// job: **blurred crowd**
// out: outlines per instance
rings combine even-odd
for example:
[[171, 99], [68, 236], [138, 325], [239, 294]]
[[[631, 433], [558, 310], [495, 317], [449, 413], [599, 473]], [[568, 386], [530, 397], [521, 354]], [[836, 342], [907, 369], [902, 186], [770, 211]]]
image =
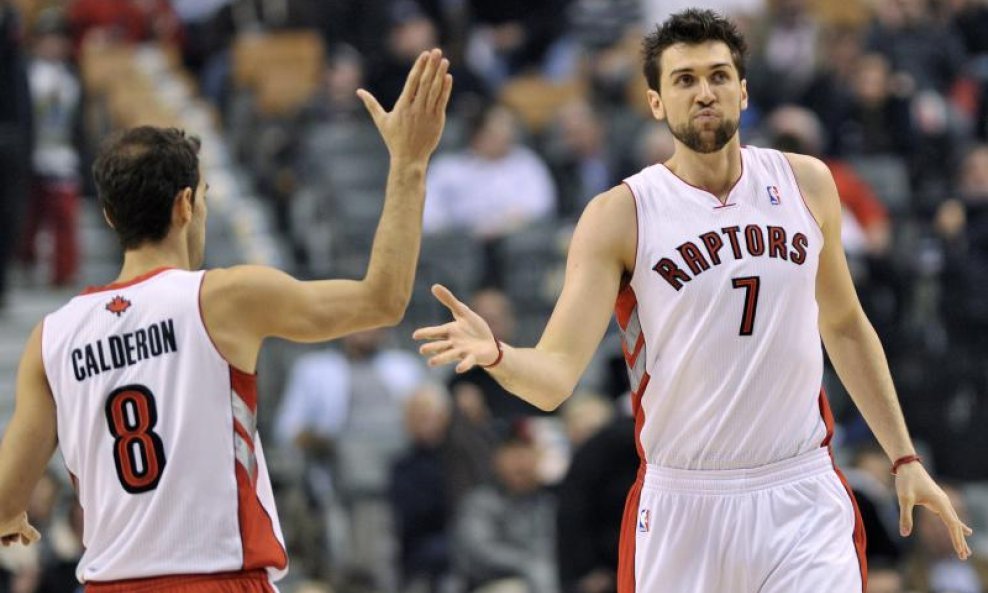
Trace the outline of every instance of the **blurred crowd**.
[[[119, 106], [101, 92], [95, 72], [106, 47], [165, 47], [192, 88], [208, 103], [242, 178], [264, 196], [276, 236], [290, 255], [289, 270], [301, 277], [362, 274], [383, 197], [388, 155], [354, 91], [362, 86], [390, 107], [419, 51], [439, 45], [450, 58], [455, 81], [446, 134], [428, 172], [424, 243], [415, 294], [405, 322], [396, 330], [361, 333], [329, 347], [297, 349], [273, 344], [262, 361], [262, 434], [273, 448], [271, 467], [293, 568], [283, 591], [413, 593], [614, 593], [618, 530], [625, 496], [638, 468], [619, 338], [610, 331], [577, 394], [557, 412], [545, 415], [509, 394], [480, 369], [456, 376], [427, 370], [411, 346], [410, 328], [442, 319], [443, 311], [428, 295], [428, 285], [440, 281], [468, 300], [503, 340], [528, 345], [537, 340], [561, 285], [566, 247], [575, 220], [591, 197], [672, 153], [672, 135], [648, 113], [637, 51], [642, 34], [671, 13], [697, 3], [734, 16], [751, 48], [742, 142], [819, 156], [832, 169], [844, 207], [843, 241], [862, 301], [885, 346], [906, 416], [930, 472], [946, 483], [955, 505], [976, 530], [973, 559], [959, 563], [937, 518], [920, 509], [914, 537], [902, 539], [889, 464], [831, 370], [824, 381], [839, 424], [837, 454], [856, 493], [869, 536], [870, 593], [982, 593], [988, 590], [988, 315], [988, 1], [982, 0], [285, 0], [0, 0], [0, 314], [8, 278], [63, 288], [107, 278], [80, 278], [79, 210], [93, 207], [88, 168], [97, 140], [113, 127], [143, 121], [139, 105]], [[46, 536], [39, 547], [0, 552], [0, 592], [74, 592], [73, 567], [81, 546], [79, 510], [66, 479], [55, 468], [36, 492], [31, 514]]]

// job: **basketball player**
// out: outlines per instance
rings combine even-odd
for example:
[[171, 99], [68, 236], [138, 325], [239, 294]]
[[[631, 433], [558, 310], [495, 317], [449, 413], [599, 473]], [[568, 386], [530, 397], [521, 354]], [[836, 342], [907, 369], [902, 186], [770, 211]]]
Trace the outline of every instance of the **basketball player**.
[[18, 373], [15, 411], [0, 449], [0, 533], [5, 544], [38, 540], [24, 513], [28, 499], [58, 442], [84, 511], [84, 554], [76, 574], [90, 592], [264, 592], [287, 571], [287, 559], [256, 423], [257, 401], [255, 367], [262, 340], [270, 335], [298, 342], [324, 341], [367, 328], [397, 324], [410, 297], [420, 242], [426, 166], [443, 130], [452, 79], [439, 49], [419, 56], [392, 111], [387, 113], [367, 91], [358, 92], [390, 151], [390, 166], [385, 203], [364, 279], [301, 282], [275, 269], [255, 265], [197, 272], [203, 261], [208, 186], [198, 171], [198, 141], [175, 129], [135, 128], [115, 137], [103, 147], [93, 168], [106, 219], [119, 236], [126, 255], [116, 283], [89, 289], [43, 321], [31, 334]]
[[458, 373], [480, 364], [507, 389], [542, 409], [553, 410], [571, 394], [606, 329], [614, 307], [629, 370], [641, 468], [625, 511], [618, 576], [620, 593], [846, 593], [862, 590], [866, 577], [863, 532], [856, 507], [829, 454], [833, 420], [821, 390], [823, 364], [821, 338], [843, 382], [891, 460], [901, 506], [901, 532], [910, 533], [913, 505], [925, 505], [943, 518], [961, 559], [971, 554], [964, 537], [971, 533], [918, 461], [899, 408], [883, 350], [856, 297], [841, 246], [839, 198], [827, 167], [812, 157], [741, 146], [738, 135], [739, 113], [747, 107], [743, 40], [731, 23], [711, 11], [690, 10], [676, 14], [644, 39], [643, 52], [649, 102], [654, 118], [666, 121], [675, 137], [675, 152], [667, 162], [650, 166], [589, 203], [572, 237], [563, 291], [539, 343], [533, 348], [513, 348], [496, 340], [483, 320], [440, 285], [433, 294], [453, 313], [453, 322], [415, 331], [431, 366], [454, 363]]

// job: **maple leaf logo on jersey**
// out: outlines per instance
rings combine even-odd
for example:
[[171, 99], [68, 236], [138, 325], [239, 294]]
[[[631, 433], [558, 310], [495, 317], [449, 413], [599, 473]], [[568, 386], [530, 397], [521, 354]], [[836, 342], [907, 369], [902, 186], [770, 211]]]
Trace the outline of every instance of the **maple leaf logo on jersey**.
[[105, 309], [119, 317], [131, 307], [132, 303], [126, 299], [118, 295], [113, 298], [106, 306]]

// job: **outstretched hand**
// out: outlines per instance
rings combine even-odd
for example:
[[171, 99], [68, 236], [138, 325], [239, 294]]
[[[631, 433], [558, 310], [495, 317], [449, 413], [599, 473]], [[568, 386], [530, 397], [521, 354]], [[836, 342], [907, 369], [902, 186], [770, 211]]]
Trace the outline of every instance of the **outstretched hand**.
[[27, 513], [23, 512], [11, 520], [1, 525], [0, 526], [0, 542], [5, 547], [19, 542], [25, 545], [29, 545], [40, 540], [41, 535], [28, 521]]
[[386, 111], [372, 94], [362, 88], [357, 91], [357, 95], [363, 102], [385, 142], [393, 160], [427, 160], [437, 146], [445, 124], [445, 113], [452, 87], [452, 76], [448, 73], [449, 63], [438, 48], [419, 55], [408, 76], [402, 92], [391, 111]]
[[895, 481], [900, 507], [900, 533], [904, 536], [911, 535], [913, 524], [913, 510], [916, 505], [924, 506], [940, 517], [948, 530], [955, 551], [961, 560], [966, 560], [971, 554], [971, 550], [966, 540], [974, 531], [961, 521], [948, 496], [932, 479], [920, 463], [910, 463], [898, 468]]
[[413, 332], [413, 339], [427, 342], [418, 349], [422, 355], [428, 357], [428, 366], [434, 367], [457, 362], [456, 373], [463, 373], [477, 365], [492, 365], [498, 358], [498, 348], [494, 335], [486, 321], [454, 296], [446, 287], [438, 284], [432, 286], [432, 293], [452, 314], [454, 320], [443, 325], [421, 328]]

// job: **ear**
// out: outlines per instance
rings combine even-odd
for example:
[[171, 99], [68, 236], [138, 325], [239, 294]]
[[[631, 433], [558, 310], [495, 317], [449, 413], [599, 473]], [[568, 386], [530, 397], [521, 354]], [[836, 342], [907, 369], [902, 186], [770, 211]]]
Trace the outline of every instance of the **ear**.
[[191, 188], [186, 187], [179, 191], [175, 198], [173, 206], [173, 222], [179, 226], [184, 226], [192, 219], [193, 209], [193, 193]]
[[748, 99], [747, 82], [745, 78], [740, 81], [741, 87], [741, 105], [740, 105], [742, 112], [748, 108]]
[[649, 105], [653, 115], [657, 120], [661, 121], [665, 119], [665, 111], [663, 102], [659, 93], [650, 89], [647, 92], [647, 97]]
[[104, 207], [102, 211], [104, 219], [110, 227], [110, 228], [115, 230], [115, 226], [108, 213]]

